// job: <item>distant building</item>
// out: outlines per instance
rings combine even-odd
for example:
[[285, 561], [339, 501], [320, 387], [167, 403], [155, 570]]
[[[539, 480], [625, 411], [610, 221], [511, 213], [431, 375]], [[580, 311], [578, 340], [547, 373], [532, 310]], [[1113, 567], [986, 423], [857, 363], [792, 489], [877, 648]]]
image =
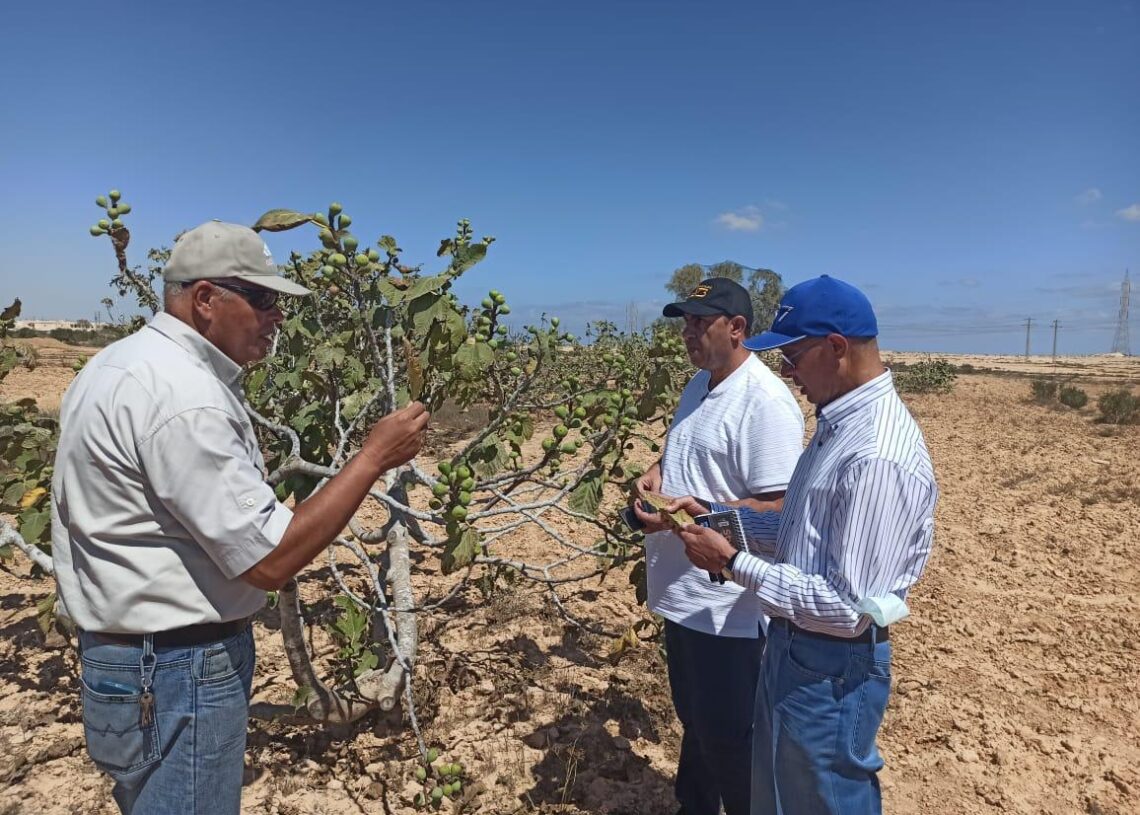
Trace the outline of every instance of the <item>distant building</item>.
[[17, 319], [14, 325], [15, 329], [25, 328], [36, 331], [49, 332], [55, 329], [78, 330], [95, 331], [109, 326], [109, 324], [87, 320], [76, 320], [72, 321], [62, 320], [23, 320]]

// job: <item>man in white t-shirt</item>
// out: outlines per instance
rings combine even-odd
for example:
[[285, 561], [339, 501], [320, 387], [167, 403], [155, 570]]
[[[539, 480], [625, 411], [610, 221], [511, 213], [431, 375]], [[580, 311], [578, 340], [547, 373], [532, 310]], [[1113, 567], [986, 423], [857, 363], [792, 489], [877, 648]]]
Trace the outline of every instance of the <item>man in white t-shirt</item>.
[[[755, 508], [778, 509], [802, 449], [803, 415], [786, 385], [743, 345], [753, 320], [749, 292], [731, 280], [713, 277], [700, 283], [685, 300], [664, 307], [665, 317], [684, 317], [683, 335], [690, 361], [701, 369], [684, 388], [659, 461], [637, 482], [638, 490], [677, 496], [718, 496], [717, 503], [746, 503]], [[674, 791], [685, 815], [717, 815], [722, 805], [727, 815], [749, 812], [752, 720], [740, 712], [752, 710], [764, 644], [761, 605], [755, 594], [714, 579], [688, 562], [682, 540], [634, 502], [635, 510], [647, 527], [646, 549], [649, 609], [664, 618], [668, 668], [674, 705], [684, 730]]]

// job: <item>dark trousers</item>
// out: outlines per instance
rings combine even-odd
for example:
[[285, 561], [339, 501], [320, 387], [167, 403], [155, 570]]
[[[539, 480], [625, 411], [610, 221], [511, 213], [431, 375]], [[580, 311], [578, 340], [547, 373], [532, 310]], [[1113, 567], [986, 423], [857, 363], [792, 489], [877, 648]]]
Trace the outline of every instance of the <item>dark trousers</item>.
[[673, 702], [684, 731], [675, 785], [675, 794], [685, 815], [717, 815], [723, 803], [725, 815], [748, 815], [750, 807], [753, 713], [764, 643], [763, 637], [755, 639], [717, 636], [701, 633], [666, 620], [665, 629], [668, 670]]

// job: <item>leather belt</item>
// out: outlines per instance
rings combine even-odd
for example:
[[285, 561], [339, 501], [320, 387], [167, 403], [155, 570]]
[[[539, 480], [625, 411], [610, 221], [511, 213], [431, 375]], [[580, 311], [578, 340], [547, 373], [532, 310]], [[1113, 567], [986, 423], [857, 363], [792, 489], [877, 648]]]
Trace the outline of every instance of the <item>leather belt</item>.
[[[249, 624], [249, 618], [243, 618], [233, 621], [197, 624], [153, 633], [153, 643], [155, 647], [183, 647], [196, 646], [229, 638], [243, 631]], [[144, 635], [135, 633], [122, 633], [88, 632], [95, 639], [104, 643], [141, 647]]]
[[852, 637], [845, 637], [819, 632], [807, 630], [796, 625], [786, 618], [775, 617], [770, 620], [770, 626], [778, 626], [795, 635], [823, 641], [842, 643], [872, 643], [872, 631], [875, 631], [875, 642], [889, 642], [889, 627], [879, 627], [872, 624], [859, 634]]

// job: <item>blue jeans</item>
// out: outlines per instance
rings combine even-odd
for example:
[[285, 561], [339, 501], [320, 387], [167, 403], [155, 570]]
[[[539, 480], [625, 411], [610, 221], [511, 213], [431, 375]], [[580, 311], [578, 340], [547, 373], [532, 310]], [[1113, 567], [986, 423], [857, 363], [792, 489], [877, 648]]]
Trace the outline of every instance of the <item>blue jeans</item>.
[[[91, 634], [80, 632], [81, 684], [85, 736], [88, 752], [95, 764], [114, 779], [113, 795], [123, 815], [235, 815], [239, 814], [249, 702], [255, 657], [252, 633], [248, 626], [240, 633], [220, 641], [190, 647], [176, 646], [154, 648], [152, 660], [143, 661], [144, 647], [108, 643]], [[146, 664], [152, 664], [153, 716], [144, 715], [140, 702]]]
[[745, 815], [749, 810], [751, 776], [752, 714], [764, 643], [763, 636], [755, 639], [717, 636], [695, 631], [667, 620], [664, 626], [669, 677], [673, 703], [683, 728], [683, 734], [674, 792], [684, 815], [717, 815], [722, 805], [727, 815]]
[[878, 815], [882, 809], [877, 773], [884, 764], [874, 741], [886, 708], [890, 686], [890, 642], [845, 643], [823, 640], [776, 623], [769, 627], [760, 686], [757, 693], [754, 750], [752, 815]]

